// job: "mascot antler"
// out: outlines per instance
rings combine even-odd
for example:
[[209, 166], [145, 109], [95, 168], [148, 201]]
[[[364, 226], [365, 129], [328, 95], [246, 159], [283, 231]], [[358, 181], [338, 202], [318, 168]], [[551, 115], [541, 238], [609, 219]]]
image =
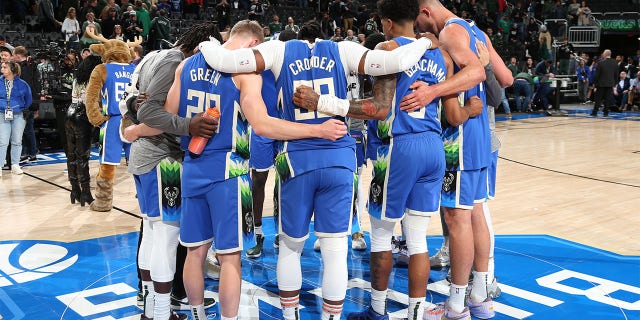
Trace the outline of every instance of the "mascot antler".
[[128, 40], [127, 39], [126, 45], [127, 43], [128, 47], [133, 48], [139, 45], [141, 45], [142, 41], [142, 37], [140, 36], [136, 36], [135, 39], [136, 40], [132, 42]]
[[94, 28], [91, 28], [87, 27], [86, 30], [86, 32], [89, 37], [104, 43], [108, 41], [102, 34], [96, 35], [93, 31]]

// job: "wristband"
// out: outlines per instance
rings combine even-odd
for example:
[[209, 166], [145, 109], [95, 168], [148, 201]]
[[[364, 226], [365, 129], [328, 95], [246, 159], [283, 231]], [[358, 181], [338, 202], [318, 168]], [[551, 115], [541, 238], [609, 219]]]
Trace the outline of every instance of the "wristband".
[[334, 115], [338, 115], [343, 117], [347, 115], [350, 105], [348, 100], [342, 99], [332, 95], [320, 95], [317, 107], [317, 111], [320, 112], [329, 114]]

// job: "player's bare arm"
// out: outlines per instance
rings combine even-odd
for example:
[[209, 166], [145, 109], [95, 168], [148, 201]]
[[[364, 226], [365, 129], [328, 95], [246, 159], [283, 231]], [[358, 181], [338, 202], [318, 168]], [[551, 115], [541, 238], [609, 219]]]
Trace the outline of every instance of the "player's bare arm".
[[469, 36], [466, 30], [461, 26], [452, 24], [440, 32], [439, 37], [440, 43], [442, 48], [449, 53], [455, 63], [459, 66], [461, 70], [445, 81], [434, 85], [429, 86], [422, 82], [416, 82], [410, 87], [414, 92], [404, 97], [399, 108], [405, 111], [412, 112], [433, 101], [435, 98], [448, 95], [453, 94], [470, 89], [485, 79], [485, 75], [484, 70], [476, 55], [469, 47]]
[[240, 91], [240, 104], [244, 114], [256, 133], [256, 134], [278, 140], [291, 140], [311, 138], [321, 138], [334, 141], [342, 137], [347, 134], [347, 128], [344, 122], [336, 119], [330, 119], [321, 124], [315, 125], [291, 122], [269, 116], [265, 105], [261, 95], [262, 81], [262, 77], [257, 74], [239, 74], [234, 76], [234, 82], [237, 84]]

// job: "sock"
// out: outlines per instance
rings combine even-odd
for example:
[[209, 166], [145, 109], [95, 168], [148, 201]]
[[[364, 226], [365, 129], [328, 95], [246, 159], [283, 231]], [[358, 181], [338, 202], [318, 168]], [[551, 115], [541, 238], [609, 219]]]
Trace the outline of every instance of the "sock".
[[472, 286], [472, 291], [471, 289], [470, 297], [472, 301], [477, 303], [485, 301], [487, 298], [487, 272], [472, 271], [474, 279]]
[[488, 262], [488, 269], [487, 280], [487, 284], [491, 284], [493, 282], [495, 275], [495, 266], [494, 257], [492, 256], [490, 256]]
[[254, 226], [254, 231], [256, 235], [265, 235], [263, 234], [262, 225], [259, 226], [257, 225]]
[[419, 320], [423, 319], [425, 302], [425, 297], [413, 297], [415, 298], [410, 297], [409, 300], [408, 316], [408, 320]]
[[169, 319], [171, 315], [170, 297], [170, 293], [155, 293], [154, 319], [160, 320]]
[[282, 308], [283, 316], [285, 320], [296, 320], [300, 319], [299, 310], [299, 295], [292, 297], [284, 298], [286, 297], [280, 297], [280, 300]]
[[371, 291], [371, 306], [374, 311], [379, 314], [382, 315], [386, 314], [386, 306], [387, 290], [385, 290], [379, 291], [372, 288]]
[[154, 318], [154, 308], [155, 310], [154, 301], [155, 293], [152, 281], [142, 281], [143, 299], [144, 300], [143, 311], [145, 317], [150, 318]]
[[204, 307], [204, 303], [201, 304], [196, 306], [191, 306], [191, 310], [192, 318], [194, 320], [207, 320], [207, 318]]
[[340, 320], [340, 316], [342, 312], [343, 306], [343, 304], [336, 305], [323, 302], [322, 320]]
[[450, 287], [450, 296], [448, 304], [448, 307], [456, 313], [460, 313], [464, 310], [466, 289], [468, 285], [457, 285], [452, 283]]
[[225, 317], [221, 315], [221, 320], [237, 320], [238, 318], [237, 316], [233, 317]]

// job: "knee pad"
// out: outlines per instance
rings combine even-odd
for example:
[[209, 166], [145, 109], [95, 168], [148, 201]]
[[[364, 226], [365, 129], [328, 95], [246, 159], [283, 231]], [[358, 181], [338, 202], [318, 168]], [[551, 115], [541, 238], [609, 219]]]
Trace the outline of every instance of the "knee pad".
[[320, 238], [321, 251], [324, 267], [324, 271], [322, 283], [322, 295], [324, 299], [331, 301], [339, 301], [344, 300], [348, 282], [347, 256], [348, 250], [348, 240], [346, 236], [344, 237], [327, 237]]
[[151, 270], [151, 258], [153, 246], [153, 230], [150, 223], [149, 219], [144, 218], [142, 222], [142, 237], [139, 248], [138, 257], [138, 264], [140, 269], [147, 270]]
[[277, 266], [277, 281], [279, 290], [288, 291], [293, 291], [300, 290], [302, 284], [302, 280], [300, 258], [304, 245], [304, 241], [293, 241], [287, 236], [281, 235], [279, 240], [280, 242]]
[[371, 244], [371, 252], [379, 252], [390, 251], [392, 250], [391, 241], [392, 236], [395, 225], [395, 222], [390, 221], [386, 221], [375, 218], [372, 216], [370, 217], [371, 231], [371, 238], [370, 236]]
[[426, 237], [426, 233], [429, 221], [430, 221], [430, 216], [425, 216], [409, 214], [406, 214], [403, 220], [402, 227], [406, 242], [409, 255], [419, 254], [428, 252]]
[[161, 221], [153, 221], [154, 243], [151, 258], [151, 279], [157, 282], [169, 282], [173, 280], [176, 269], [176, 258], [179, 234], [179, 225], [176, 223], [168, 223]]

